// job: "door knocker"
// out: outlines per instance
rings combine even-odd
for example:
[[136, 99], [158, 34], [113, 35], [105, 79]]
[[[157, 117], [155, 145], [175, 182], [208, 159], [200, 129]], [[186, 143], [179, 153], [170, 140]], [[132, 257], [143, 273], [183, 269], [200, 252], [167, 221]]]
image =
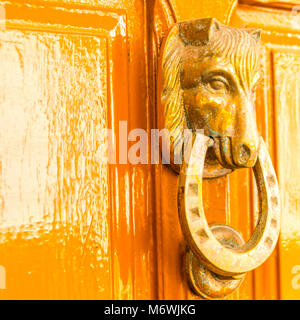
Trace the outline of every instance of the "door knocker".
[[[223, 25], [214, 19], [208, 18], [179, 23], [172, 28], [165, 42], [162, 53], [161, 102], [164, 109], [165, 136], [171, 156], [171, 165], [179, 175], [178, 198], [179, 217], [182, 231], [188, 247], [185, 262], [188, 280], [192, 289], [199, 295], [212, 299], [223, 298], [238, 288], [247, 272], [255, 269], [270, 256], [276, 245], [280, 229], [280, 200], [277, 180], [267, 148], [257, 129], [254, 107], [255, 93], [260, 77], [260, 31], [256, 29], [239, 29]], [[254, 233], [246, 244], [237, 230], [225, 225], [208, 225], [202, 205], [202, 178], [216, 178], [229, 173], [236, 169], [246, 167], [253, 169], [259, 196], [259, 217]], [[175, 160], [182, 159], [182, 137], [185, 130], [192, 131], [192, 145], [191, 150], [181, 163]]]

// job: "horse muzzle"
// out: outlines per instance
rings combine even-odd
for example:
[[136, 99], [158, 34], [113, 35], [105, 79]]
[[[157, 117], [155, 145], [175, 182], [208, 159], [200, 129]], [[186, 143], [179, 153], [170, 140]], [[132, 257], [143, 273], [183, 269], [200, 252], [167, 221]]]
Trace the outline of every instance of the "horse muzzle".
[[218, 136], [216, 137], [211, 137], [214, 141], [214, 145], [213, 149], [216, 157], [222, 167], [230, 169], [245, 168], [250, 168], [254, 166], [256, 162], [259, 148], [259, 139], [255, 139], [246, 141], [242, 141], [233, 137]]

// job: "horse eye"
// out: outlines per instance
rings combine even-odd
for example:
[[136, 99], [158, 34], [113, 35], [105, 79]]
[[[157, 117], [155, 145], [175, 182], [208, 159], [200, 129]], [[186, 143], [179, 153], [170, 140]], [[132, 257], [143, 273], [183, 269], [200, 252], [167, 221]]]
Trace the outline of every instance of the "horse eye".
[[220, 79], [214, 79], [216, 78], [209, 80], [209, 84], [211, 88], [217, 91], [224, 90], [228, 90], [228, 85], [225, 81]]

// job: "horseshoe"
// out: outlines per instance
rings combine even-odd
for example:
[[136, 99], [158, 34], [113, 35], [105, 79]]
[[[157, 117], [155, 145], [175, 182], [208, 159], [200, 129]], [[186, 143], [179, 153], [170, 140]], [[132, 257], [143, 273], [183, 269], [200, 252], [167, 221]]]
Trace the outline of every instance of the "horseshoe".
[[255, 229], [249, 241], [245, 243], [239, 233], [229, 226], [218, 226], [218, 236], [214, 235], [216, 227], [208, 225], [203, 208], [202, 191], [202, 181], [205, 157], [208, 147], [213, 143], [213, 139], [196, 132], [189, 160], [182, 164], [179, 180], [178, 199], [179, 218], [184, 237], [189, 248], [186, 260], [186, 266], [189, 282], [195, 292], [211, 299], [224, 297], [233, 292], [240, 285], [245, 273], [255, 269], [266, 261], [275, 248], [280, 233], [280, 204], [278, 184], [272, 163], [266, 146], [262, 138], [261, 139], [257, 162], [253, 168], [259, 196], [259, 218]]

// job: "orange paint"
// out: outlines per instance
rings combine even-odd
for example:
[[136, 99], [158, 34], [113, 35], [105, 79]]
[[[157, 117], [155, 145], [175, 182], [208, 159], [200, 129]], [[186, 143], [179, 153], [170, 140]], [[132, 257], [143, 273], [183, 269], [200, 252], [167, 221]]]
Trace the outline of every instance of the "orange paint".
[[153, 230], [152, 193], [154, 183], [148, 166], [115, 165], [109, 166], [100, 163], [107, 153], [107, 142], [101, 134], [103, 128], [117, 128], [120, 120], [129, 120], [129, 128], [148, 128], [148, 122], [144, 23], [144, 7], [141, 1], [86, 1], [86, 5], [76, 5], [70, 1], [59, 1], [55, 4], [44, 1], [28, 1], [28, 6], [22, 1], [5, 2], [6, 14], [5, 29], [0, 30], [1, 145], [0, 188], [1, 209], [0, 216], [1, 241], [0, 246], [0, 265], [6, 270], [6, 289], [0, 289], [0, 299], [105, 299], [155, 298], [155, 254]]
[[[189, 19], [213, 16], [223, 23], [229, 23], [234, 26], [261, 27], [263, 31], [264, 54], [262, 64], [264, 76], [257, 95], [257, 122], [259, 130], [267, 143], [279, 177], [283, 210], [283, 227], [278, 249], [268, 261], [253, 273], [248, 274], [240, 289], [229, 299], [300, 299], [299, 260], [300, 247], [299, 240], [299, 138], [300, 130], [298, 80], [300, 60], [300, 28], [292, 24], [288, 10], [265, 8], [261, 6], [237, 5], [235, 0], [199, 0], [195, 1], [171, 0], [144, 1], [140, 0], [86, 0], [81, 2], [69, 0], [13, 0], [0, 2], [6, 9], [6, 22], [0, 25], [0, 284], [0, 299], [199, 299], [188, 289], [182, 264], [185, 246], [178, 220], [177, 205], [177, 175], [164, 165], [102, 165], [100, 159], [107, 153], [107, 141], [99, 134], [102, 127], [114, 128], [117, 138], [119, 121], [128, 120], [128, 130], [142, 128], [148, 131], [159, 126], [160, 108], [156, 104], [156, 73], [161, 43], [173, 23]], [[229, 224], [241, 232], [246, 240], [251, 236], [255, 221], [257, 204], [252, 175], [246, 170], [240, 170], [223, 178], [207, 181], [203, 184], [204, 206], [208, 221]]]

